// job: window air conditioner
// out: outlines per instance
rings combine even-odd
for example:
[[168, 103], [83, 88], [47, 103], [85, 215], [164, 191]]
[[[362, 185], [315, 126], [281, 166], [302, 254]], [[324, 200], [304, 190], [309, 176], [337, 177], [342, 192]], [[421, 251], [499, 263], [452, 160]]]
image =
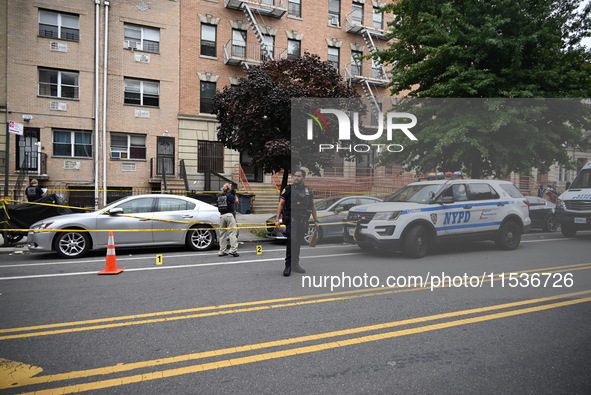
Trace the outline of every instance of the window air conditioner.
[[124, 43], [124, 48], [127, 49], [135, 50], [136, 49], [141, 49], [141, 45], [139, 42], [130, 40], [125, 40]]
[[339, 26], [339, 18], [335, 16], [334, 16], [330, 18], [329, 23], [334, 26]]
[[120, 159], [121, 157], [121, 152], [117, 151], [112, 151], [111, 154], [111, 158], [116, 159]]

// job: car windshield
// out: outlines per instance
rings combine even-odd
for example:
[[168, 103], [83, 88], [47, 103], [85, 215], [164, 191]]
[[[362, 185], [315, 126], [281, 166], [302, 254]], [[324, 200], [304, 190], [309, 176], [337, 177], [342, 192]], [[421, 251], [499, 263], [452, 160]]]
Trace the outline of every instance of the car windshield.
[[316, 202], [315, 203], [316, 209], [319, 210], [324, 210], [328, 209], [328, 208], [342, 198], [338, 197], [332, 197], [334, 198], [329, 198], [320, 200]]
[[388, 197], [383, 201], [387, 202], [403, 202], [428, 203], [437, 195], [442, 186], [441, 184], [422, 184], [418, 185], [408, 185]]
[[569, 189], [578, 188], [591, 188], [591, 169], [584, 169], [578, 174], [573, 182], [570, 186]]

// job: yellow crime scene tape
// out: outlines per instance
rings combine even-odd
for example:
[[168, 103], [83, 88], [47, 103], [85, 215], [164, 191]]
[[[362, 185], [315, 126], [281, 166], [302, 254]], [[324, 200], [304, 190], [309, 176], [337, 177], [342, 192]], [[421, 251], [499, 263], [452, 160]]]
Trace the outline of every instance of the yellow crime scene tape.
[[[35, 205], [73, 209], [78, 210], [99, 211], [106, 212], [101, 209], [82, 208], [80, 207], [46, 203], [28, 202], [5, 198], [1, 198], [0, 201], [6, 217], [6, 221], [0, 221], [0, 224], [9, 224], [10, 217], [6, 209], [6, 202], [12, 202], [18, 204], [25, 203]], [[88, 230], [78, 229], [17, 229], [5, 228], [0, 230], [6, 232], [27, 232], [31, 231], [36, 232], [106, 232], [112, 231], [105, 229]], [[117, 214], [118, 217], [153, 220], [154, 221], [195, 225], [209, 225], [213, 226], [217, 224], [210, 222], [203, 222], [183, 221], [144, 217], [125, 214]], [[262, 229], [275, 228], [274, 224], [269, 226], [267, 223], [238, 223], [236, 227], [229, 227], [225, 228], [215, 227], [215, 229], [222, 230], [245, 229]], [[168, 231], [211, 230], [211, 226], [206, 228], [169, 229], [118, 229], [117, 232], [139, 232]], [[335, 222], [319, 224], [320, 226], [345, 224], [350, 222], [345, 221], [341, 222]], [[337, 214], [330, 214], [323, 216], [317, 218], [324, 218], [336, 215]], [[280, 227], [285, 227], [285, 225], [280, 225]]]

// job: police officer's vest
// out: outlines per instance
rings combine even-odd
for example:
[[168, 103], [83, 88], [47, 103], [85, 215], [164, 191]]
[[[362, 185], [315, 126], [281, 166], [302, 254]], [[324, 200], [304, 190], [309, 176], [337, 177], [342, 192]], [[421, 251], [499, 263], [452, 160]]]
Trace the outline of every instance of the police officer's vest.
[[285, 206], [284, 216], [285, 215], [299, 221], [304, 221], [308, 219], [312, 212], [313, 197], [311, 191], [307, 185], [302, 188], [295, 188], [292, 184], [288, 190], [290, 199]]
[[220, 213], [221, 214], [233, 213], [235, 210], [234, 205], [235, 207], [235, 199], [233, 195], [229, 193], [220, 193], [216, 195], [217, 199], [217, 206]]
[[38, 194], [38, 191], [37, 186], [30, 186], [26, 188], [26, 195], [30, 201], [35, 200], [41, 197], [43, 195]]

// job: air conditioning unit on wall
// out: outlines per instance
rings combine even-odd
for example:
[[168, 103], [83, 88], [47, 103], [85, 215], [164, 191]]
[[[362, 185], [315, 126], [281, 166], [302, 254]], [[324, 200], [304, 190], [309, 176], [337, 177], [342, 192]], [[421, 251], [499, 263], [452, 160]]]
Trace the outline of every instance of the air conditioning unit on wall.
[[127, 49], [136, 50], [141, 50], [141, 43], [136, 41], [128, 40], [124, 40], [124, 48]]

